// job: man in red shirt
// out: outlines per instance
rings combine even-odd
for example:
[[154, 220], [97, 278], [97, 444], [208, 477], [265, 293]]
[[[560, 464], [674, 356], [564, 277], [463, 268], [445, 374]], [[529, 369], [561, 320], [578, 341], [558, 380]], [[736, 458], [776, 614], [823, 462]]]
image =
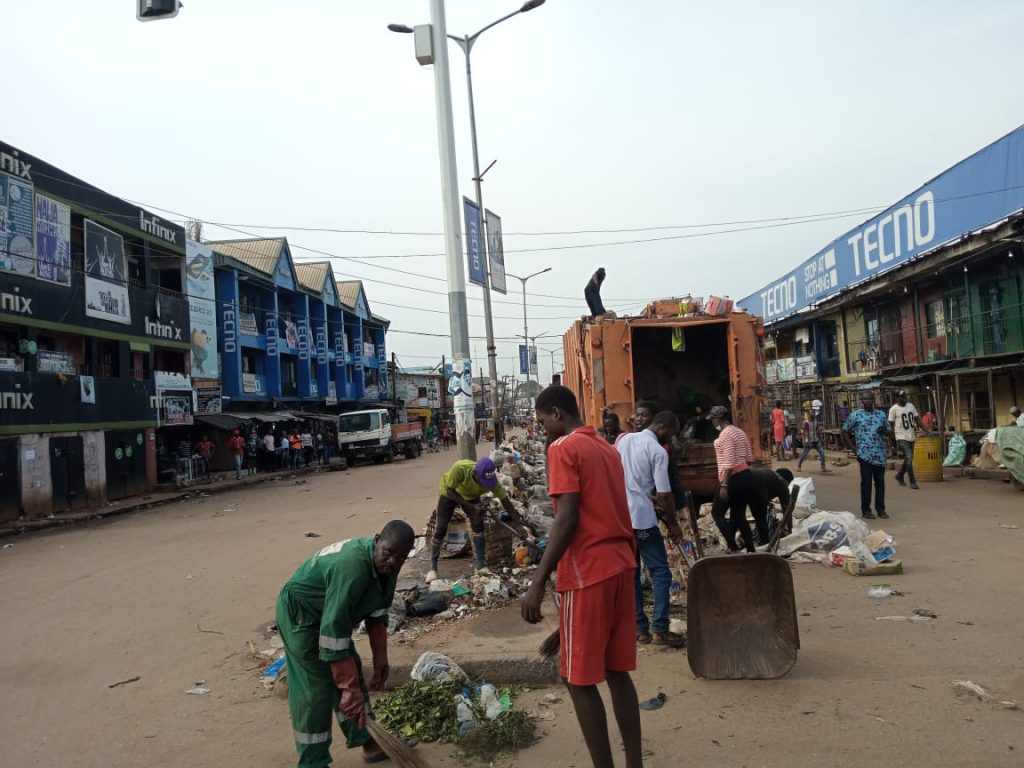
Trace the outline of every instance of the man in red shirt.
[[613, 768], [614, 763], [608, 734], [606, 712], [596, 683], [607, 681], [618, 726], [625, 748], [627, 768], [642, 768], [641, 730], [637, 694], [629, 673], [636, 669], [634, 590], [635, 550], [622, 466], [617, 451], [582, 422], [574, 394], [565, 387], [554, 385], [542, 390], [536, 401], [536, 414], [548, 437], [547, 462], [549, 490], [555, 504], [555, 520], [549, 535], [549, 543], [522, 603], [522, 617], [531, 624], [540, 622], [546, 581], [557, 566], [556, 588], [561, 597], [560, 618], [561, 674], [568, 688], [594, 767]]
[[201, 461], [204, 476], [209, 479], [211, 472], [212, 458], [215, 447], [206, 435], [203, 435], [202, 439], [197, 445], [195, 449], [202, 461]]
[[245, 452], [245, 440], [240, 436], [240, 432], [237, 429], [233, 431], [232, 437], [229, 441], [229, 448], [233, 458], [236, 475], [236, 479], [241, 479], [242, 475], [242, 465]]

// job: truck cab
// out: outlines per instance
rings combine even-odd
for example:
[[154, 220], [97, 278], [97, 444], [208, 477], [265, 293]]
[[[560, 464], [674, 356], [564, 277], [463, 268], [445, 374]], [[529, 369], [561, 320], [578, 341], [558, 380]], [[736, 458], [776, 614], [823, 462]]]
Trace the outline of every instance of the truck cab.
[[396, 414], [397, 420], [387, 408], [377, 408], [344, 413], [338, 417], [338, 449], [350, 465], [361, 459], [391, 462], [400, 452], [410, 459], [418, 457], [421, 453], [423, 432], [419, 422], [407, 422], [401, 413]]

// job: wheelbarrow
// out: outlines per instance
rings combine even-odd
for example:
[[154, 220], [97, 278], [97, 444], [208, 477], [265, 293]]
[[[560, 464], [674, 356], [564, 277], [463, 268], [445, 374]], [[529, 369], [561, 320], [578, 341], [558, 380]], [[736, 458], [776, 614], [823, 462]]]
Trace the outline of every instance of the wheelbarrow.
[[789, 564], [779, 556], [767, 553], [753, 553], [741, 555], [703, 558], [691, 566], [687, 582], [687, 651], [689, 666], [696, 677], [711, 679], [771, 679], [783, 676], [794, 666], [800, 644], [792, 576]]

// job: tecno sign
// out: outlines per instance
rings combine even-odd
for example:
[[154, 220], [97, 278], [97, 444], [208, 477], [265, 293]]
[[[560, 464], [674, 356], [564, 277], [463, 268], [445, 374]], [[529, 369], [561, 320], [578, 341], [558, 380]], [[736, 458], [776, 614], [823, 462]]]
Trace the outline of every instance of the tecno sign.
[[237, 326], [235, 310], [225, 309], [222, 315], [222, 336], [223, 352], [230, 354], [236, 351]]

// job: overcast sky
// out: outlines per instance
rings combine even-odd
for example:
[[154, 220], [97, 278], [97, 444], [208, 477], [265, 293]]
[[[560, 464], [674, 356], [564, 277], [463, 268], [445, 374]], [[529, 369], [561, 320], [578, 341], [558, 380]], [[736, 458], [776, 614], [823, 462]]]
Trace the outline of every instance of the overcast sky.
[[[560, 348], [560, 334], [586, 309], [581, 290], [595, 268], [606, 267], [605, 304], [622, 313], [658, 296], [719, 294], [739, 299], [790, 269], [868, 215], [803, 223], [691, 227], [886, 206], [961, 159], [1024, 122], [1018, 61], [1024, 2], [929, 0], [894, 2], [703, 2], [551, 0], [485, 33], [472, 53], [481, 164], [497, 161], [484, 183], [484, 205], [503, 217], [507, 270], [521, 275], [553, 267], [529, 283], [530, 334], [546, 332], [541, 348]], [[191, 0], [174, 20], [142, 24], [134, 19], [134, 0], [6, 2], [5, 6], [3, 139], [113, 194], [233, 229], [206, 226], [206, 238], [286, 235], [298, 260], [323, 258], [303, 247], [333, 253], [338, 279], [363, 278], [372, 310], [393, 320], [388, 346], [405, 366], [427, 364], [451, 352], [446, 338], [407, 333], [448, 333], [443, 258], [437, 255], [350, 261], [361, 257], [440, 253], [441, 235], [355, 234], [292, 231], [284, 226], [439, 233], [442, 227], [433, 74], [415, 62], [412, 37], [388, 32], [387, 22], [428, 23], [428, 0], [341, 2], [334, 0]], [[474, 196], [462, 53], [450, 46], [460, 192]], [[517, 281], [494, 305], [500, 374], [513, 373], [523, 312]], [[472, 32], [517, 7], [516, 0], [448, 0], [448, 32]], [[468, 287], [475, 365], [486, 365], [480, 288]], [[671, 227], [686, 228], [596, 234], [578, 231]], [[546, 251], [537, 249], [596, 243], [620, 244]], [[541, 376], [549, 377], [551, 358], [541, 351]]]

